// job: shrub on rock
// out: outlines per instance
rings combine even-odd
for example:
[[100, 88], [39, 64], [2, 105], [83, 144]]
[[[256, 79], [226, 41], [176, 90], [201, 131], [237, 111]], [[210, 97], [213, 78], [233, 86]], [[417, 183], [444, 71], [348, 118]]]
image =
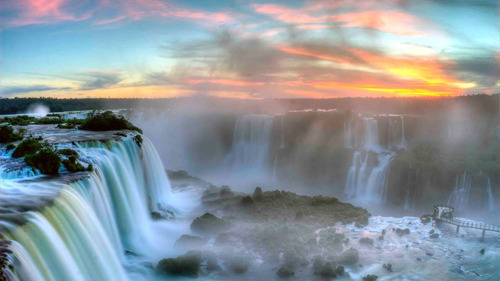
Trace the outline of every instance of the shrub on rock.
[[102, 113], [91, 114], [85, 119], [79, 129], [83, 130], [96, 131], [124, 130], [131, 130], [136, 131], [142, 134], [142, 130], [135, 126], [124, 118], [123, 116], [119, 116], [115, 115], [112, 111], [106, 111]]
[[55, 150], [52, 146], [48, 146], [41, 149], [41, 150], [34, 154], [27, 155], [24, 160], [30, 166], [39, 169], [41, 173], [49, 175], [52, 174], [58, 174], [59, 169], [61, 164], [61, 158], [58, 153], [56, 149]]
[[252, 196], [254, 200], [261, 200], [263, 197], [263, 193], [261, 187], [256, 187], [254, 191]]
[[67, 158], [69, 159], [62, 160], [62, 163], [65, 168], [70, 172], [73, 173], [78, 172], [85, 171], [85, 167], [79, 163], [77, 159], [78, 159], [77, 156], [73, 155], [71, 155]]
[[43, 143], [38, 139], [32, 138], [28, 138], [24, 140], [17, 146], [12, 155], [12, 157], [23, 157], [26, 155], [33, 154], [40, 150], [43, 146], [48, 146], [48, 143]]
[[0, 127], [0, 143], [4, 143], [13, 142], [22, 139], [22, 134], [14, 132], [13, 128], [11, 126], [7, 125], [3, 125], [1, 126]]
[[345, 272], [345, 268], [342, 266], [338, 266], [336, 269], [336, 274], [339, 276], [343, 275]]

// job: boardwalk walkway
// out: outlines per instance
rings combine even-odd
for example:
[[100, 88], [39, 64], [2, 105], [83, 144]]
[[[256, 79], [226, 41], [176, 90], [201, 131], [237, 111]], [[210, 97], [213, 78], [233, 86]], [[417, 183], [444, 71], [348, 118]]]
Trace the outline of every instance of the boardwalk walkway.
[[434, 214], [433, 216], [436, 221], [441, 222], [445, 222], [456, 226], [458, 235], [460, 227], [471, 228], [476, 229], [483, 230], [482, 234], [482, 238], [484, 241], [485, 232], [488, 231], [500, 232], [500, 226], [495, 225], [487, 224], [480, 222], [470, 221], [458, 219], [453, 217], [454, 208], [449, 206], [438, 205], [434, 207]]

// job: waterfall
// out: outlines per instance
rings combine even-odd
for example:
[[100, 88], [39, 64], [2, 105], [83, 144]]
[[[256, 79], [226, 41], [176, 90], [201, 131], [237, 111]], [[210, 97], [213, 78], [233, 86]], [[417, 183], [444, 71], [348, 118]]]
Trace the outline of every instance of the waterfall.
[[353, 149], [353, 139], [352, 135], [351, 122], [353, 120], [348, 120], [350, 121], [344, 122], [344, 144], [345, 148]]
[[454, 190], [451, 194], [448, 200], [448, 205], [453, 207], [457, 210], [466, 210], [468, 206], [469, 200], [470, 191], [472, 183], [472, 177], [467, 172], [463, 172], [461, 175], [457, 175]]
[[369, 202], [386, 203], [387, 188], [390, 163], [395, 155], [394, 153], [382, 153], [376, 154], [377, 158], [377, 164], [373, 167], [369, 167], [369, 161], [370, 153], [368, 152], [355, 151], [353, 157], [353, 163], [348, 172], [344, 191], [348, 198], [354, 199], [360, 202]]
[[405, 151], [407, 147], [407, 143], [405, 137], [405, 121], [404, 116], [401, 116], [401, 140], [398, 148], [401, 149], [405, 149]]
[[279, 149], [284, 149], [285, 147], [285, 140], [284, 136], [285, 126], [285, 116], [287, 115], [283, 115], [281, 119], [281, 130], [280, 145]]
[[248, 175], [247, 172], [253, 177], [259, 177], [267, 175], [271, 169], [270, 168], [269, 149], [270, 151], [273, 116], [258, 115], [240, 116], [236, 122], [233, 137], [233, 142], [232, 149], [228, 157], [231, 168], [235, 173], [243, 172]]
[[363, 142], [363, 149], [367, 151], [372, 151], [377, 152], [381, 150], [379, 142], [379, 134], [378, 121], [374, 118], [369, 117], [365, 117], [364, 119], [363, 117], [363, 129], [364, 127], [363, 139], [362, 144]]
[[[0, 216], [0, 231], [5, 239], [14, 241], [10, 248], [13, 252], [16, 277], [11, 280], [35, 281], [42, 280], [129, 280], [130, 274], [126, 269], [129, 265], [129, 258], [124, 252], [130, 252], [150, 262], [156, 259], [160, 251], [164, 254], [170, 242], [165, 236], [165, 227], [151, 219], [151, 211], [156, 211], [166, 215], [173, 206], [177, 208], [166, 174], [156, 151], [144, 135], [141, 149], [129, 136], [122, 141], [99, 142], [95, 141], [62, 145], [76, 150], [84, 162], [93, 163], [95, 170], [82, 178], [70, 183], [55, 182], [48, 180], [38, 180], [30, 182], [3, 180], [0, 189], [1, 208], [13, 214]], [[14, 208], [16, 200], [29, 205]]]
[[491, 186], [491, 180], [488, 176], [487, 181], [487, 185], [488, 203], [488, 209], [491, 213], [492, 212], [495, 210], [495, 203], [493, 194]]

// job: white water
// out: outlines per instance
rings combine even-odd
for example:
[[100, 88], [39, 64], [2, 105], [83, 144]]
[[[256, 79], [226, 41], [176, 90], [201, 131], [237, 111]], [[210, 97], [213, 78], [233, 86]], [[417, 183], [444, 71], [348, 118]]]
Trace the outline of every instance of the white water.
[[455, 210], [466, 210], [469, 204], [470, 191], [472, 183], [472, 176], [467, 173], [468, 172], [463, 172], [461, 175], [457, 175], [454, 190], [451, 194], [448, 200], [448, 205], [454, 207]]
[[495, 202], [494, 197], [491, 186], [491, 180], [488, 176], [487, 181], [487, 185], [488, 203], [488, 209], [491, 213], [492, 212], [495, 210]]
[[[378, 122], [375, 118], [367, 117], [363, 117], [363, 128], [362, 149], [353, 151], [353, 162], [348, 171], [344, 192], [348, 198], [360, 203], [375, 203], [382, 204], [386, 202], [389, 171], [391, 162], [395, 155], [395, 153], [381, 148], [379, 140], [379, 131]], [[345, 127], [345, 144], [352, 144], [352, 134], [349, 121]], [[389, 132], [391, 133], [391, 122], [389, 125]], [[370, 158], [376, 156], [376, 161]], [[376, 163], [374, 166], [372, 163]]]
[[236, 175], [246, 177], [249, 179], [267, 179], [272, 168], [270, 164], [269, 153], [271, 142], [272, 125], [274, 117], [263, 115], [249, 115], [239, 117], [236, 122], [233, 137], [233, 142], [231, 151], [227, 158], [229, 165], [229, 169]]
[[0, 191], [9, 192], [10, 197], [2, 195], [4, 199], [10, 198], [30, 201], [18, 193], [23, 190], [31, 194], [35, 192], [42, 194], [60, 192], [53, 204], [39, 212], [33, 211], [23, 214], [28, 223], [19, 225], [6, 221], [0, 221], [0, 225], [5, 231], [4, 235], [7, 239], [16, 241], [12, 247], [15, 258], [17, 279], [25, 281], [52, 280], [140, 280], [150, 274], [150, 270], [136, 262], [131, 264], [131, 257], [125, 255], [125, 250], [134, 253], [133, 259], [145, 262], [155, 262], [161, 257], [171, 252], [172, 240], [182, 228], [173, 230], [168, 222], [154, 222], [151, 217], [151, 210], [165, 213], [175, 205], [176, 209], [182, 208], [172, 195], [166, 174], [156, 152], [148, 139], [144, 137], [141, 150], [130, 137], [121, 142], [87, 142], [73, 147], [78, 151], [82, 159], [94, 164], [95, 170], [87, 178], [67, 185], [63, 185], [48, 181], [40, 181], [33, 184], [3, 179]]
[[351, 149], [354, 147], [353, 142], [352, 130], [351, 125], [352, 120], [348, 120], [350, 121], [344, 122], [344, 144], [345, 148], [347, 148]]

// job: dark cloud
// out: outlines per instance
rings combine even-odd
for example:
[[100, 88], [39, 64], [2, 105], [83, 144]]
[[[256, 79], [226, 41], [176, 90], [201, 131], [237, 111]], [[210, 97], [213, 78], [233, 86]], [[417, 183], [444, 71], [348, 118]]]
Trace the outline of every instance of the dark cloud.
[[59, 88], [46, 86], [44, 85], [34, 85], [32, 86], [9, 86], [5, 87], [5, 86], [1, 87], [0, 90], [1, 95], [6, 96], [10, 96], [16, 94], [22, 93], [37, 92], [53, 90], [69, 90], [72, 88], [65, 87]]
[[123, 80], [119, 72], [114, 72], [94, 71], [96, 72], [85, 73], [81, 79], [81, 85], [80, 90], [91, 90], [95, 89], [108, 88], [115, 85], [119, 83]]
[[459, 58], [455, 59], [453, 64], [449, 64], [447, 67], [447, 71], [452, 75], [459, 78], [464, 81], [475, 82], [481, 87], [494, 87], [500, 80], [500, 65], [494, 54], [493, 50], [491, 53], [480, 56]]

